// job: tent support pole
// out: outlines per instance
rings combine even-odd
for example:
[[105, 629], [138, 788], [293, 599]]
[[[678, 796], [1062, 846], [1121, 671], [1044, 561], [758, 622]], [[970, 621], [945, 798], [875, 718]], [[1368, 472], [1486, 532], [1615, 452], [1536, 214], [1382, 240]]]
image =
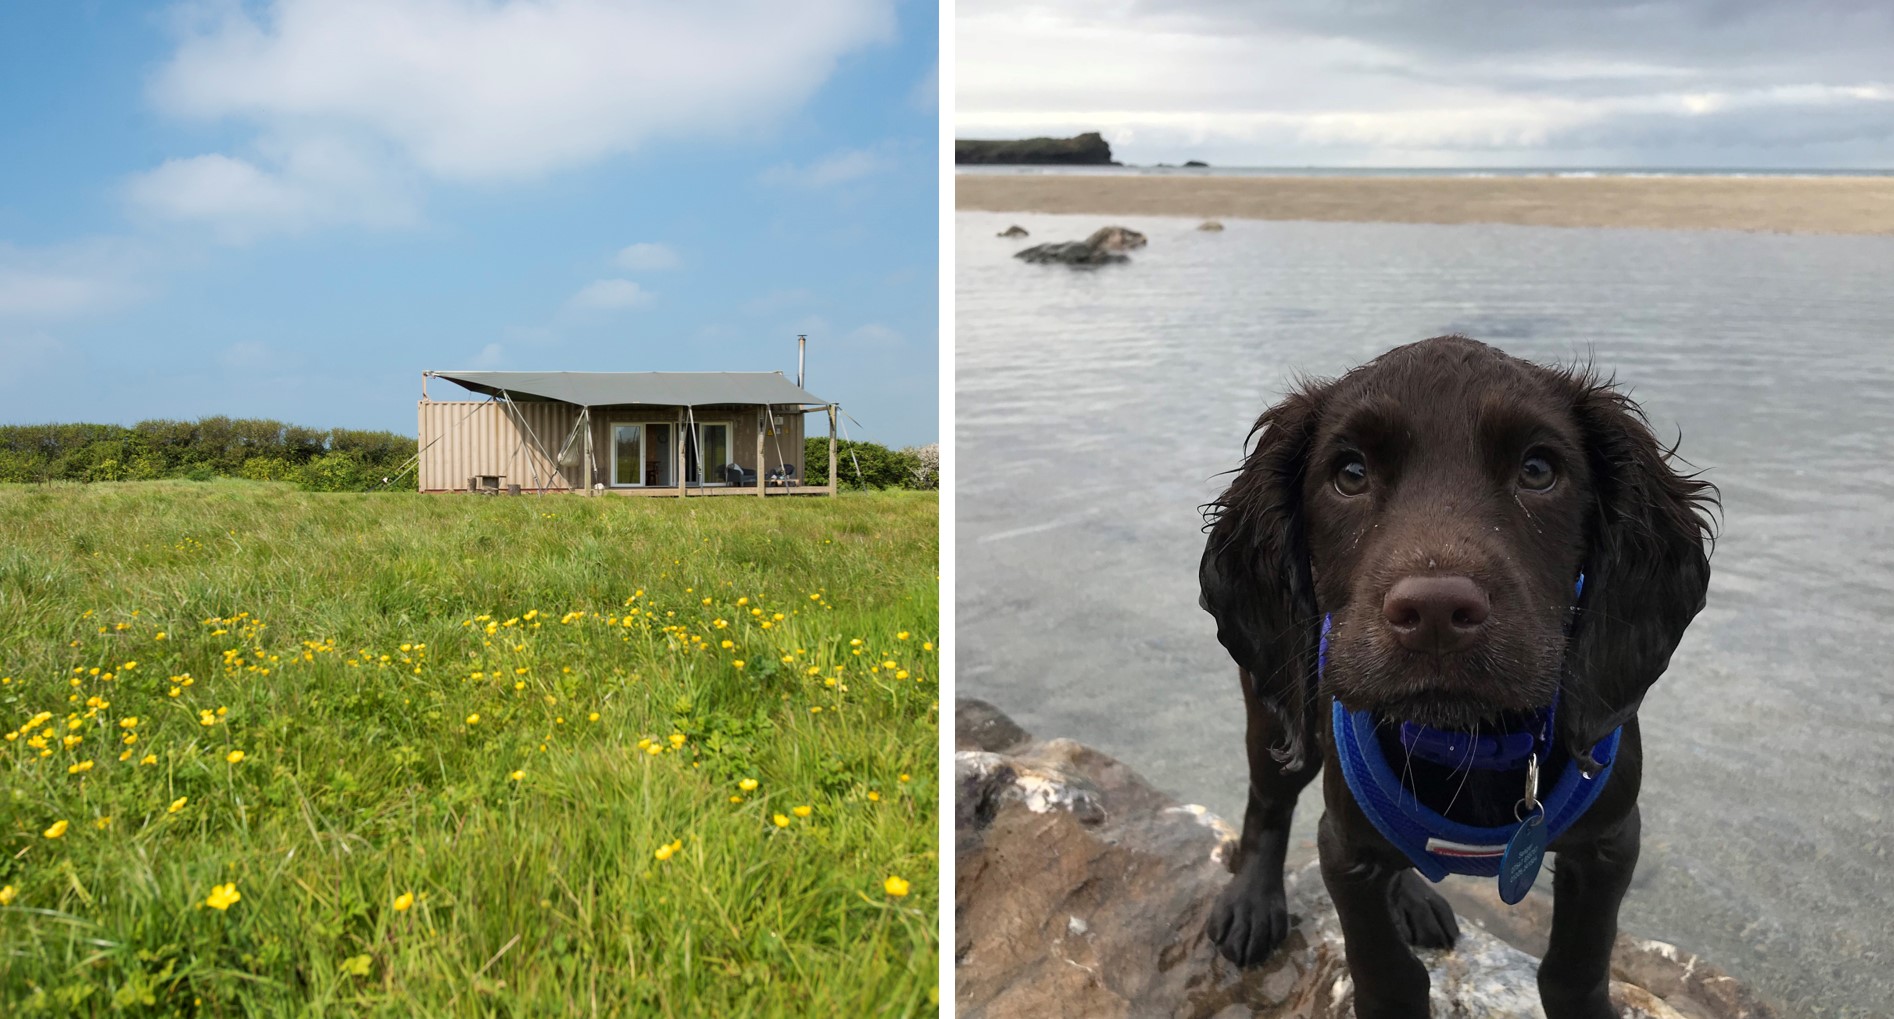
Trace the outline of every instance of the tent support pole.
[[686, 497], [686, 486], [685, 419], [684, 414], [681, 410], [676, 413], [674, 430], [675, 448], [673, 462], [678, 498]]
[[584, 468], [583, 487], [588, 497], [598, 494], [594, 482], [596, 471], [592, 430], [592, 423], [590, 419], [590, 405], [583, 408], [581, 418], [584, 429]]
[[764, 416], [767, 412], [767, 407], [761, 407], [757, 416], [756, 435], [756, 478], [757, 496], [762, 497], [767, 495], [767, 489], [766, 470], [764, 462], [765, 451]]
[[837, 405], [829, 404], [827, 410], [829, 426], [829, 452], [828, 465], [829, 469], [828, 486], [830, 496], [836, 494], [838, 477], [837, 448], [836, 434], [837, 428]]

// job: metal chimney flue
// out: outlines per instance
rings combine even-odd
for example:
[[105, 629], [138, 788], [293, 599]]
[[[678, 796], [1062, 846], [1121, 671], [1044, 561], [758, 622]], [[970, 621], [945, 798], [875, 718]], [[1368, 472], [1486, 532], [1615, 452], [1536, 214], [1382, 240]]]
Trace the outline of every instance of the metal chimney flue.
[[804, 385], [804, 378], [806, 347], [806, 334], [798, 334], [798, 363], [797, 386], [801, 389]]

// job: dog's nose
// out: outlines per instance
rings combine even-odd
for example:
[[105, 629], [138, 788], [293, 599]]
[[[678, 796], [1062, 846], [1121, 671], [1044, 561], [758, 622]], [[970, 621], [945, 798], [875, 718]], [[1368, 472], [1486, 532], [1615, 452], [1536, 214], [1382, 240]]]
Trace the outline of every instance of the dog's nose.
[[1482, 626], [1489, 616], [1490, 602], [1484, 590], [1468, 576], [1410, 576], [1397, 581], [1390, 589], [1384, 601], [1383, 616], [1402, 645], [1409, 650], [1440, 655], [1465, 650], [1477, 640]]

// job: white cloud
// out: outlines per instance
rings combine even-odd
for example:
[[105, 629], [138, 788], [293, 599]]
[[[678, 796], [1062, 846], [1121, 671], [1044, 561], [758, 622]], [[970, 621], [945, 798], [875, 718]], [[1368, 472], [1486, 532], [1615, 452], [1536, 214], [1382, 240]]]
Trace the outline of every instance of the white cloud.
[[623, 279], [601, 279], [588, 284], [582, 288], [567, 301], [567, 308], [576, 311], [591, 311], [614, 310], [636, 307], [648, 304], [654, 296], [634, 281]]
[[0, 268], [0, 318], [65, 318], [81, 312], [97, 304], [110, 293], [110, 288], [101, 281], [80, 276], [23, 271]]
[[51, 322], [72, 320], [114, 310], [141, 296], [147, 288], [139, 281], [150, 274], [154, 255], [124, 238], [97, 238], [44, 248], [18, 248], [0, 241], [0, 322], [13, 321]]
[[[895, 23], [892, 0], [817, 0], [792, 4], [755, 0], [703, 5], [644, 0], [278, 0], [255, 14], [234, 3], [185, 10], [179, 47], [149, 83], [152, 100], [166, 114], [207, 121], [234, 120], [255, 126], [259, 137], [293, 144], [307, 137], [343, 137], [389, 153], [391, 162], [440, 180], [485, 181], [528, 179], [629, 151], [660, 137], [740, 136], [745, 131], [772, 128], [809, 99], [847, 53], [892, 40]], [[275, 215], [286, 197], [248, 176], [251, 197]]]
[[491, 369], [499, 367], [503, 362], [504, 348], [500, 343], [494, 342], [486, 345], [472, 360], [470, 367], [474, 369]]
[[664, 270], [676, 267], [680, 261], [675, 251], [663, 243], [647, 242], [638, 242], [621, 249], [615, 257], [616, 265], [626, 269], [636, 271]]
[[867, 150], [847, 150], [832, 154], [805, 166], [786, 164], [776, 166], [764, 171], [760, 178], [767, 184], [809, 188], [822, 188], [850, 182], [891, 168], [894, 164], [891, 158], [883, 153]]
[[299, 231], [334, 222], [379, 227], [406, 225], [417, 219], [415, 199], [398, 182], [400, 174], [363, 147], [335, 138], [301, 138], [291, 142], [270, 141], [260, 145], [257, 162], [216, 154], [169, 160], [154, 169], [130, 177], [125, 195], [136, 212], [149, 218], [206, 225], [225, 241], [244, 242], [262, 233]]

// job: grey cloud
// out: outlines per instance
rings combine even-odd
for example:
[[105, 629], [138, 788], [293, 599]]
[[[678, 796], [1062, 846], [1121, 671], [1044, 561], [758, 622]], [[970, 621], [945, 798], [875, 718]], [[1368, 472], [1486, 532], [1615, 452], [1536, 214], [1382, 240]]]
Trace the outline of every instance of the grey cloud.
[[958, 17], [982, 19], [959, 46], [961, 120], [1002, 129], [1104, 130], [1124, 160], [1139, 162], [1199, 157], [1261, 166], [1335, 163], [1543, 165], [1552, 164], [1793, 167], [1888, 167], [1894, 160], [1894, 8], [1887, 0], [1387, 0], [1337, 3], [1320, 0], [1126, 0], [1118, 3], [1047, 0], [1018, 7], [995, 0], [962, 0]]

